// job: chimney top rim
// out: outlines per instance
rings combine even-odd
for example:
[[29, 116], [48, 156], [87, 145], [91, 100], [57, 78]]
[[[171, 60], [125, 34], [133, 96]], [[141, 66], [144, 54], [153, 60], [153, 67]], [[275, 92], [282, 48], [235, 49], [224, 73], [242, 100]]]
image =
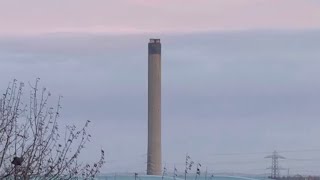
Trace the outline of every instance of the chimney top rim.
[[157, 39], [151, 38], [149, 43], [160, 43], [160, 39]]

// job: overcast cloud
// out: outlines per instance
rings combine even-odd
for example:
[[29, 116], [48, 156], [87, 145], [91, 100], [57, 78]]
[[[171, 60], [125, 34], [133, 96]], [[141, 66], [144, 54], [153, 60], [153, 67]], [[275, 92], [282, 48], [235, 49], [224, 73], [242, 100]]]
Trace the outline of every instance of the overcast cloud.
[[[320, 50], [320, 31], [295, 31], [279, 32], [249, 31], [244, 32], [188, 34], [182, 35], [162, 34], [163, 98], [163, 161], [170, 168], [175, 164], [182, 170], [185, 153], [189, 153], [195, 161], [201, 161], [211, 170], [217, 172], [238, 172], [265, 173], [270, 162], [262, 158], [274, 150], [284, 151], [293, 150], [319, 149], [320, 103]], [[4, 91], [8, 82], [14, 78], [24, 82], [33, 81], [40, 76], [42, 85], [47, 87], [56, 97], [60, 94], [64, 96], [63, 102], [62, 123], [74, 123], [78, 125], [88, 119], [92, 120], [91, 132], [94, 138], [86, 153], [94, 153], [102, 147], [106, 150], [108, 162], [102, 172], [144, 171], [146, 167], [147, 117], [147, 46], [149, 35], [125, 35], [121, 36], [74, 34], [57, 34], [53, 35], [0, 39], [0, 78], [1, 82], [0, 89]], [[319, 152], [281, 153], [289, 159], [283, 162], [282, 166], [291, 168], [291, 173], [318, 173]], [[235, 153], [262, 152], [257, 154], [230, 156], [218, 156], [217, 153]], [[307, 159], [314, 158], [316, 161], [302, 161], [297, 163], [294, 158]], [[88, 160], [93, 156], [84, 156], [83, 160]]]

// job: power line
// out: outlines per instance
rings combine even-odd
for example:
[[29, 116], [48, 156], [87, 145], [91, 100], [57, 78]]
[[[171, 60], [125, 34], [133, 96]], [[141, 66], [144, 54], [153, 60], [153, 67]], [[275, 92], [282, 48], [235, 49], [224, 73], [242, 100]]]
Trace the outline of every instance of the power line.
[[295, 159], [289, 158], [291, 159], [284, 159], [287, 161], [320, 161], [320, 159]]
[[[271, 152], [269, 151], [270, 152], [264, 151], [266, 152], [241, 152], [225, 153], [218, 153], [210, 154], [210, 156], [228, 156], [245, 155], [253, 155], [268, 154]], [[318, 149], [308, 149], [292, 150], [286, 150], [278, 151], [276, 152], [283, 153], [292, 153], [309, 152], [320, 152], [320, 148]]]

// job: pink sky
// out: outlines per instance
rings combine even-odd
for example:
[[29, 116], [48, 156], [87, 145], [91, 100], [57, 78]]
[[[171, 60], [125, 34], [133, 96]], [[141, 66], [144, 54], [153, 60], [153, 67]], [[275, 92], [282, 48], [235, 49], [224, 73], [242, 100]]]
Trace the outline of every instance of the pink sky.
[[320, 29], [320, 1], [316, 0], [28, 0], [24, 1], [18, 0], [0, 0], [0, 34], [33, 34], [51, 32], [110, 32], [119, 33], [160, 32], [187, 32], [200, 31], [223, 30], [229, 31], [236, 30], [275, 29], [285, 30]]

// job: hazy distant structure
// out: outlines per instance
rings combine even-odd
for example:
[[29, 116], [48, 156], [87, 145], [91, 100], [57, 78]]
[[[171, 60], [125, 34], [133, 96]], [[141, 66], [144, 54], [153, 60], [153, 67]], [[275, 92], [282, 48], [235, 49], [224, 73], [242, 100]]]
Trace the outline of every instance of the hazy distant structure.
[[267, 156], [264, 158], [271, 158], [272, 160], [272, 162], [271, 167], [270, 167], [266, 169], [271, 169], [271, 174], [270, 178], [272, 179], [276, 179], [280, 178], [280, 170], [282, 169], [279, 165], [279, 161], [277, 160], [281, 159], [285, 159], [286, 158], [282, 156], [277, 153], [277, 151], [274, 151], [272, 155]]
[[150, 39], [148, 46], [148, 144], [147, 167], [147, 175], [161, 175], [162, 168], [161, 161], [162, 161], [161, 154], [161, 46], [160, 39]]

